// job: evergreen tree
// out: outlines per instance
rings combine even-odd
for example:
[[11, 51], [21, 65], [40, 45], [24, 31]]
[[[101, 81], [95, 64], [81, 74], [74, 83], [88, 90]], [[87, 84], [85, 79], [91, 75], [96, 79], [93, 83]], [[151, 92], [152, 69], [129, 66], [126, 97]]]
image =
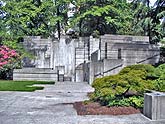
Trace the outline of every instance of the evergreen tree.
[[152, 43], [156, 43], [160, 41], [165, 35], [164, 30], [165, 30], [164, 27], [165, 25], [164, 25], [165, 11], [164, 6], [165, 8], [165, 1], [163, 0], [157, 0], [154, 5], [155, 6], [150, 6], [150, 0], [135, 0], [133, 3], [133, 7], [134, 15], [133, 30], [134, 34], [143, 35], [149, 36], [151, 44]]

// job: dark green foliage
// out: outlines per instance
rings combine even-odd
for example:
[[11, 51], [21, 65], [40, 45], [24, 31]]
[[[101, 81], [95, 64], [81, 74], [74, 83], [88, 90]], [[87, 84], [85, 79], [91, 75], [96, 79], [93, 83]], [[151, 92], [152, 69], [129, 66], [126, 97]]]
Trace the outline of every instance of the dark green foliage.
[[38, 81], [8, 81], [0, 80], [0, 91], [22, 91], [31, 92], [37, 90], [41, 90], [45, 87], [39, 86], [33, 86], [31, 85], [38, 84], [54, 84], [54, 82], [50, 82]]
[[153, 80], [154, 84], [155, 84], [156, 90], [165, 92], [165, 64], [163, 64], [159, 66], [155, 69], [155, 76], [158, 78], [155, 80]]
[[143, 106], [143, 104], [144, 98], [140, 96], [131, 96], [133, 97], [125, 98], [115, 99], [109, 102], [108, 106], [132, 106], [138, 108], [142, 108]]
[[133, 6], [134, 19], [133, 24], [133, 33], [137, 35], [144, 35], [149, 36], [150, 40], [151, 43], [155, 43], [160, 42], [160, 41], [165, 35], [165, 23], [164, 19], [165, 15], [165, 11], [164, 7], [165, 5], [165, 1], [163, 0], [156, 0], [156, 1], [153, 7], [152, 5], [151, 7], [150, 2], [152, 0], [134, 0], [132, 4]]
[[[150, 0], [134, 0], [131, 4], [126, 1], [128, 0], [73, 0], [12, 0], [0, 0], [0, 34], [8, 33], [12, 36], [36, 35], [40, 35], [44, 37], [53, 36], [56, 31], [59, 36], [62, 30], [66, 31], [69, 28], [71, 28], [78, 32], [80, 36], [88, 36], [92, 34], [97, 38], [99, 33], [99, 35], [108, 34], [127, 34], [142, 35], [146, 35], [150, 37], [152, 43], [158, 42], [163, 38], [165, 30], [164, 13], [165, 15], [164, 6], [165, 2], [162, 0], [157, 0], [154, 7], [149, 6]], [[69, 19], [67, 15], [69, 2], [76, 6], [76, 13]]]
[[67, 7], [67, 3], [70, 1], [66, 0], [62, 0], [64, 1], [59, 0], [55, 2], [56, 1], [50, 0], [6, 0], [4, 5], [1, 8], [1, 10], [5, 13], [2, 19], [3, 21], [3, 26], [7, 28], [2, 29], [4, 30], [8, 30], [6, 32], [10, 33], [10, 35], [14, 36], [14, 35], [18, 36], [31, 35], [36, 36], [40, 35], [43, 37], [45, 37], [52, 36], [55, 31], [59, 28], [61, 28], [57, 26], [57, 23], [60, 23], [61, 26], [65, 25], [67, 20]]
[[114, 105], [121, 106], [125, 105], [127, 106], [142, 107], [143, 103], [143, 95], [146, 91], [151, 90], [156, 90], [163, 91], [163, 89], [165, 89], [164, 85], [165, 79], [164, 81], [165, 72], [164, 74], [165, 66], [163, 65], [159, 66], [158, 68], [154, 68], [153, 66], [146, 64], [141, 64], [137, 65], [134, 65], [128, 66], [122, 69], [119, 73], [120, 74], [108, 76], [94, 80], [93, 84], [91, 85], [95, 88], [95, 92], [91, 95], [91, 99], [95, 101], [99, 101], [101, 104], [106, 105], [112, 106]]
[[82, 0], [81, 1], [77, 1], [76, 5], [79, 10], [72, 19], [71, 22], [71, 26], [78, 26], [75, 28], [80, 28], [78, 29], [77, 29], [80, 34], [80, 36], [88, 36], [98, 31], [98, 34], [102, 34], [100, 35], [107, 34], [130, 34], [131, 24], [132, 17], [133, 17], [131, 12], [130, 9], [130, 4], [127, 3], [126, 0]]
[[51, 8], [52, 10], [53, 2], [50, 1], [52, 0], [48, 0], [46, 3], [45, 0], [42, 2], [39, 0], [22, 0], [18, 1], [16, 0], [12, 0], [10, 1], [6, 1], [4, 6], [2, 8], [5, 13], [6, 13], [3, 19], [6, 27], [8, 27], [7, 29], [10, 33], [12, 35], [22, 36], [27, 35], [47, 35], [51, 32], [50, 31], [52, 25], [50, 23], [49, 25], [50, 19], [53, 23], [53, 14]]

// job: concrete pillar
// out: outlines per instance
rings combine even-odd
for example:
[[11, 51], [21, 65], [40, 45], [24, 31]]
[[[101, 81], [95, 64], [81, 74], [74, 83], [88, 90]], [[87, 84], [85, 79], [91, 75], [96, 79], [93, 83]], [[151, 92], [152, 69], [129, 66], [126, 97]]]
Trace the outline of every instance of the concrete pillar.
[[145, 116], [153, 120], [165, 120], [165, 93], [153, 92], [155, 93], [146, 93], [144, 96], [144, 107], [143, 112]]
[[50, 58], [50, 68], [55, 69], [54, 66], [54, 42], [52, 40], [51, 45], [51, 51], [50, 55], [51, 53]]

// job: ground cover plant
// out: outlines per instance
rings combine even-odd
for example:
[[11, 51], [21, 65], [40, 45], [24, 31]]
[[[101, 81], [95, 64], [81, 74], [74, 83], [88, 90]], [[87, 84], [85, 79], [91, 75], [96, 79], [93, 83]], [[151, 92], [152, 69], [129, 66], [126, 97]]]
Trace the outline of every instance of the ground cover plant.
[[102, 104], [102, 105], [111, 106], [132, 106], [138, 108], [142, 108], [144, 99], [143, 96], [145, 92], [148, 92], [152, 90], [163, 91], [164, 93], [165, 89], [165, 64], [163, 64], [157, 67], [156, 68], [151, 65], [145, 64], [140, 64], [138, 65], [134, 65], [128, 66], [124, 68], [116, 75], [106, 76], [102, 78], [98, 78], [94, 81], [92, 85], [95, 89], [94, 93], [90, 95], [92, 101], [96, 101]]
[[0, 80], [0, 91], [22, 91], [31, 92], [37, 90], [41, 90], [45, 88], [41, 86], [34, 86], [32, 85], [39, 84], [54, 84], [54, 82], [50, 82], [38, 81], [19, 81], [5, 80]]

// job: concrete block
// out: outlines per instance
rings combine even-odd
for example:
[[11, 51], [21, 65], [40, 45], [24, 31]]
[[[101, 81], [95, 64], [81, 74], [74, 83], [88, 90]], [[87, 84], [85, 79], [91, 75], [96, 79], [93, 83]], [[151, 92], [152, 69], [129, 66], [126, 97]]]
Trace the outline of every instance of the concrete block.
[[51, 68], [47, 69], [49, 68], [25, 68], [21, 69], [14, 69], [13, 74], [13, 80], [28, 80], [35, 81], [33, 80], [40, 81], [57, 81], [58, 79], [58, 75], [56, 70], [52, 70]]
[[153, 92], [155, 93], [146, 93], [144, 96], [144, 107], [143, 112], [145, 116], [153, 120], [165, 120], [165, 93]]
[[145, 43], [149, 43], [149, 37], [145, 36], [138, 36], [124, 35], [114, 35], [106, 34], [102, 36], [101, 37], [102, 40], [107, 42], [108, 41], [112, 42], [112, 41], [116, 42], [116, 40], [122, 42], [133, 42], [131, 41], [136, 42], [140, 42], [141, 44], [141, 42]]

